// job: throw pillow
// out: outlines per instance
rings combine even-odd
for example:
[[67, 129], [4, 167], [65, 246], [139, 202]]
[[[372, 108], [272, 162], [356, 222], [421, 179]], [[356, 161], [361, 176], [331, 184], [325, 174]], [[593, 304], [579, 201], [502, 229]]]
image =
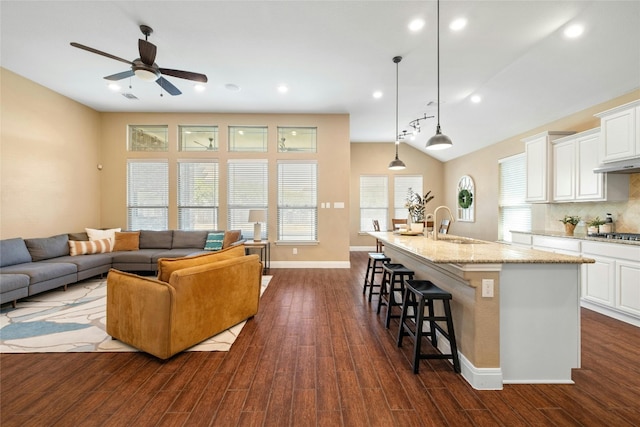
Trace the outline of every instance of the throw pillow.
[[169, 282], [169, 278], [174, 271], [192, 267], [244, 256], [245, 254], [245, 245], [238, 245], [227, 249], [223, 249], [217, 252], [178, 258], [160, 258], [158, 261], [158, 280], [165, 282]]
[[223, 248], [223, 244], [225, 232], [210, 232], [207, 236], [206, 242], [203, 250], [213, 251], [217, 251]]
[[225, 232], [223, 243], [223, 248], [227, 248], [227, 247], [241, 239], [241, 230], [229, 230]]
[[25, 243], [31, 255], [33, 262], [69, 255], [68, 238], [67, 234], [58, 235], [46, 238], [39, 238], [25, 239]]
[[110, 239], [111, 246], [113, 246], [115, 238], [115, 232], [120, 232], [122, 228], [117, 228], [104, 230], [85, 228], [85, 230], [88, 236], [90, 241], [96, 240], [100, 240], [106, 238]]
[[115, 232], [115, 241], [113, 249], [114, 252], [119, 251], [135, 251], [139, 249], [139, 240], [140, 232], [139, 231], [135, 232]]
[[88, 241], [77, 241], [69, 240], [68, 242], [70, 254], [72, 256], [83, 255], [88, 254], [107, 253], [112, 251], [111, 239], [106, 238], [104, 239]]

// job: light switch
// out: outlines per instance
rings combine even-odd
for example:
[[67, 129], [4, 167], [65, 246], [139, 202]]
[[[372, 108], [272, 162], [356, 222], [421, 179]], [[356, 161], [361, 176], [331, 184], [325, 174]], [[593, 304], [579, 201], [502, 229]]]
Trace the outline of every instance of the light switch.
[[490, 298], [494, 296], [494, 280], [492, 279], [482, 279], [482, 297], [485, 297]]

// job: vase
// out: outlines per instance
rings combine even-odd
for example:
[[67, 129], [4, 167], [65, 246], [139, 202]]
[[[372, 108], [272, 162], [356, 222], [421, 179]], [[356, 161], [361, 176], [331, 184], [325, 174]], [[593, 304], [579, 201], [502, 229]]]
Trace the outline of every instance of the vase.
[[573, 236], [576, 225], [570, 223], [566, 223], [564, 224], [565, 230], [565, 235], [569, 236]]

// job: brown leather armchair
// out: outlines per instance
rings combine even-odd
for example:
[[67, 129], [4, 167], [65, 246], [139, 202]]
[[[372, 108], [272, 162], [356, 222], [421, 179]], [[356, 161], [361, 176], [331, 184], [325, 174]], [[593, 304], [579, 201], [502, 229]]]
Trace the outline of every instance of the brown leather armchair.
[[215, 253], [176, 259], [160, 259], [158, 263], [159, 279], [141, 276], [112, 269], [107, 276], [107, 333], [114, 338], [162, 359], [168, 358], [257, 314], [259, 305], [262, 265], [258, 255], [244, 255], [244, 244]]

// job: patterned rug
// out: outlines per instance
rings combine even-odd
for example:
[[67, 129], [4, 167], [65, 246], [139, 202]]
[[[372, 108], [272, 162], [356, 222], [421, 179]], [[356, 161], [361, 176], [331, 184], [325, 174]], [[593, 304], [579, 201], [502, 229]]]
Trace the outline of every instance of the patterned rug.
[[[69, 286], [66, 292], [60, 289], [33, 296], [19, 301], [16, 308], [6, 307], [0, 311], [0, 353], [97, 352], [134, 352], [139, 350], [111, 338], [106, 332], [106, 279], [96, 279], [85, 281]], [[188, 351], [228, 351], [246, 322], [245, 321], [187, 350]], [[261, 296], [267, 287], [272, 276], [262, 276]]]

